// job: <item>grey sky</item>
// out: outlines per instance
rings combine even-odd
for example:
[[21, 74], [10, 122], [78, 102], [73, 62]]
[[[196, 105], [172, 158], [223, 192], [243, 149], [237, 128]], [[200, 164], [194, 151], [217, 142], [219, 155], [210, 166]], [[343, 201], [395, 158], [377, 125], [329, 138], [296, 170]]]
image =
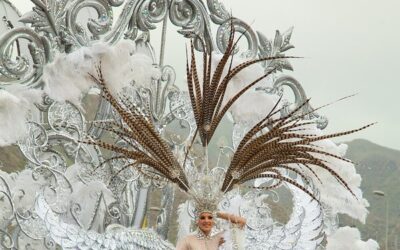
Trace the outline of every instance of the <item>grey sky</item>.
[[400, 133], [398, 129], [400, 122], [400, 117], [398, 95], [400, 91], [400, 81], [396, 74], [400, 69], [400, 16], [398, 12], [400, 8], [400, 1], [396, 0], [371, 1], [365, 0], [294, 0], [249, 1], [245, 4], [239, 0], [225, 0], [226, 7], [231, 7], [233, 14], [248, 22], [254, 22], [254, 27], [269, 37], [273, 37], [275, 29], [285, 30], [291, 26], [295, 26], [291, 42], [297, 47], [289, 54], [307, 57], [304, 59], [292, 61], [295, 71], [290, 73], [301, 82], [315, 106], [321, 105], [341, 97], [354, 93], [360, 93], [356, 97], [336, 104], [321, 111], [325, 115], [331, 120], [327, 130], [332, 132], [354, 128], [367, 123], [377, 121], [377, 125], [364, 131], [345, 138], [346, 140], [362, 137], [384, 146], [400, 149]]
[[[305, 59], [293, 60], [294, 72], [286, 72], [299, 80], [303, 85], [314, 106], [319, 106], [350, 94], [359, 93], [357, 96], [324, 109], [320, 113], [331, 119], [327, 131], [331, 132], [345, 130], [358, 127], [377, 120], [378, 124], [373, 127], [343, 139], [365, 138], [381, 145], [393, 148], [400, 149], [400, 133], [398, 129], [400, 122], [400, 113], [397, 109], [399, 103], [397, 98], [400, 91], [399, 80], [396, 73], [400, 70], [400, 16], [398, 12], [400, 8], [400, 0], [383, 0], [379, 1], [365, 0], [246, 0], [223, 0], [227, 9], [231, 9], [234, 15], [249, 23], [253, 23], [254, 29], [260, 31], [269, 38], [273, 38], [276, 29], [283, 31], [294, 25], [292, 44], [297, 47], [288, 54], [306, 57]], [[31, 3], [27, 0], [11, 0], [23, 13], [31, 8]], [[166, 55], [167, 61], [170, 56], [176, 58], [177, 51], [171, 48]], [[169, 37], [180, 36], [176, 34], [169, 34]], [[182, 52], [180, 58], [184, 59], [184, 52]]]

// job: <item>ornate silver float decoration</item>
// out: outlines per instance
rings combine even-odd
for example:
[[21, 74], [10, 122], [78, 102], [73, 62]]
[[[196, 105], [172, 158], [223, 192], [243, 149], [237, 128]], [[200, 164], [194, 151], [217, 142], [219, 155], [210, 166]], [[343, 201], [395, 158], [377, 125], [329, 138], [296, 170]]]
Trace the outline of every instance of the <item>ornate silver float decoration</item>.
[[[87, 136], [98, 138], [107, 135], [106, 131], [101, 130], [85, 117], [80, 108], [71, 103], [59, 103], [44, 95], [43, 101], [38, 107], [40, 115], [29, 123], [29, 136], [17, 144], [28, 162], [26, 169], [20, 173], [0, 176], [0, 200], [2, 208], [0, 215], [0, 242], [3, 249], [56, 249], [58, 244], [67, 249], [81, 249], [82, 238], [77, 238], [63, 241], [51, 231], [58, 216], [63, 220], [62, 226], [89, 237], [91, 241], [109, 246], [125, 237], [124, 245], [117, 249], [128, 249], [134, 237], [154, 237], [148, 234], [135, 235], [148, 219], [149, 200], [154, 190], [161, 190], [163, 195], [160, 200], [155, 230], [161, 238], [167, 239], [170, 218], [174, 204], [174, 188], [162, 179], [150, 181], [143, 173], [124, 167], [129, 164], [104, 154], [99, 148], [80, 144], [79, 141]], [[173, 67], [164, 64], [165, 38], [167, 22], [181, 28], [177, 31], [186, 38], [193, 39], [196, 49], [203, 50], [201, 41], [205, 41], [208, 48], [216, 52], [225, 51], [231, 22], [238, 33], [243, 33], [249, 47], [241, 50], [241, 55], [250, 58], [266, 56], [281, 56], [293, 47], [290, 43], [292, 28], [282, 34], [278, 30], [273, 41], [266, 38], [262, 33], [254, 31], [248, 24], [230, 14], [218, 0], [94, 0], [31, 0], [35, 7], [20, 18], [23, 27], [10, 26], [10, 30], [0, 37], [0, 88], [6, 89], [10, 86], [21, 85], [31, 88], [42, 88], [43, 68], [59, 53], [69, 53], [100, 41], [113, 45], [124, 39], [132, 40], [148, 54], [161, 72], [161, 78], [152, 82], [151, 86], [131, 87], [130, 94], [134, 102], [150, 108], [153, 120], [173, 148], [178, 152], [182, 151], [187, 140], [195, 132], [195, 124], [187, 95], [175, 85], [175, 71]], [[250, 218], [247, 240], [259, 249], [313, 249], [322, 241], [323, 223], [323, 214], [319, 204], [296, 190], [286, 186], [292, 198], [293, 210], [286, 224], [274, 221], [264, 198], [275, 196], [257, 190], [242, 194], [244, 204], [240, 211]], [[259, 89], [267, 94], [283, 94], [282, 86], [288, 86], [295, 96], [295, 100], [287, 101], [285, 112], [290, 112], [306, 100], [306, 95], [300, 83], [292, 77], [277, 75], [280, 71], [293, 69], [288, 60], [282, 59], [263, 64], [264, 70], [277, 69], [272, 88]], [[157, 29], [156, 23], [162, 23], [162, 31], [160, 54], [158, 58], [150, 42], [150, 33]], [[100, 100], [93, 121], [110, 119], [113, 115], [109, 106]], [[305, 106], [301, 113], [309, 113], [307, 119], [317, 119], [322, 129], [327, 126], [327, 120], [313, 113], [311, 106]], [[48, 205], [41, 200], [36, 206], [47, 211], [40, 220], [34, 202], [36, 192], [42, 192], [46, 197]], [[233, 131], [233, 143], [242, 136], [247, 127], [242, 124], [235, 124]], [[98, 17], [80, 22], [79, 15], [89, 7]], [[136, 233], [129, 235], [126, 229], [114, 228], [115, 223]], [[262, 217], [261, 224], [253, 223], [251, 218]], [[123, 11], [116, 17], [113, 12], [119, 7]], [[24, 182], [34, 183], [33, 187], [23, 186]], [[217, 26], [217, 33], [213, 34], [212, 24]], [[45, 216], [51, 209], [52, 217]], [[229, 197], [225, 206], [229, 208]]]

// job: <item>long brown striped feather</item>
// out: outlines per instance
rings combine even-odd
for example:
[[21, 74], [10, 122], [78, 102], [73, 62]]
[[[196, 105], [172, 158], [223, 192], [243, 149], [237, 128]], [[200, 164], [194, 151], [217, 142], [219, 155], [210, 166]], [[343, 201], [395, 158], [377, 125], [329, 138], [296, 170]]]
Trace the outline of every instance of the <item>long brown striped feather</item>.
[[[214, 115], [217, 115], [220, 111], [223, 101], [225, 97], [225, 92], [224, 90], [219, 98], [219, 101], [214, 111]], [[234, 54], [233, 56], [232, 54], [230, 64], [229, 66], [227, 75], [229, 75], [232, 69], [233, 63]], [[213, 98], [214, 99], [209, 99], [211, 100], [215, 99]], [[211, 101], [210, 102], [211, 104]]]
[[280, 144], [276, 143], [272, 143], [274, 144], [264, 145], [254, 150], [253, 153], [248, 156], [242, 161], [238, 163], [238, 166], [244, 166], [251, 165], [249, 166], [257, 165], [269, 158], [273, 159], [275, 155], [286, 155], [289, 159], [289, 157], [292, 153], [296, 153], [298, 150], [293, 148], [289, 145]]
[[[112, 129], [110, 130], [109, 128], [109, 131], [121, 136], [124, 136], [124, 140], [127, 141], [125, 137], [128, 137], [137, 141], [145, 148], [148, 153], [152, 155], [159, 160], [166, 164], [165, 156], [161, 153], [161, 154], [158, 153], [157, 148], [155, 148], [158, 142], [149, 136], [147, 135], [150, 133], [145, 133], [144, 135], [138, 134], [138, 132], [137, 131], [133, 132], [128, 130], [124, 130], [125, 133], [116, 131]], [[150, 142], [145, 144], [139, 142], [142, 142], [145, 137]], [[133, 145], [131, 145], [135, 150], [139, 151], [141, 150]], [[140, 129], [140, 131], [144, 131], [146, 130]], [[139, 123], [138, 126], [140, 126]]]
[[[172, 153], [165, 141], [161, 139], [150, 119], [132, 103], [126, 98], [121, 98], [119, 101], [111, 94], [106, 85], [102, 75], [101, 69], [98, 69], [98, 78], [92, 75], [89, 76], [102, 88], [102, 95], [111, 105], [120, 116], [127, 127], [123, 129], [120, 125], [106, 128], [111, 132], [126, 140], [132, 139], [146, 151], [141, 151], [140, 148], [134, 146], [129, 150], [107, 143], [100, 141], [87, 141], [86, 143], [98, 146], [120, 154], [139, 163], [148, 165], [164, 175], [168, 179], [178, 184], [184, 191], [188, 191], [188, 183], [183, 170]], [[175, 176], [177, 172], [179, 176]]]
[[201, 108], [202, 112], [201, 117], [201, 123], [204, 124], [206, 123], [207, 109], [207, 99], [209, 95], [209, 88], [210, 90], [209, 84], [207, 80], [208, 74], [208, 54], [212, 52], [208, 52], [203, 42], [203, 73], [202, 86], [203, 94], [202, 98], [203, 100], [201, 104], [202, 105]]
[[[242, 161], [251, 159], [252, 156], [254, 156], [254, 152], [257, 154], [268, 153], [266, 152], [270, 151], [270, 153], [276, 152], [279, 152], [279, 150], [293, 150], [298, 151], [299, 149], [294, 148], [293, 144], [286, 142], [280, 141], [282, 140], [293, 139], [297, 139], [299, 138], [294, 135], [296, 134], [290, 134], [292, 135], [284, 134], [282, 139], [278, 137], [274, 136], [270, 138], [263, 138], [262, 137], [260, 141], [256, 141], [261, 138], [256, 138], [242, 149], [243, 153], [241, 160], [241, 163]], [[261, 136], [263, 137], [268, 136], [268, 132], [267, 134]], [[303, 137], [298, 137], [301, 138], [305, 138]]]
[[196, 124], [200, 124], [200, 110], [198, 106], [197, 105], [196, 99], [193, 87], [193, 81], [192, 72], [190, 68], [188, 59], [188, 55], [187, 54], [186, 73], [187, 77], [187, 81], [189, 96], [191, 101], [192, 107], [192, 111], [193, 111], [196, 122]]
[[[155, 130], [151, 122], [150, 122], [145, 119], [143, 119], [143, 115], [139, 114], [137, 110], [134, 111], [136, 112], [129, 114], [129, 119], [136, 121], [134, 126], [130, 127], [132, 131], [135, 131], [138, 136], [136, 140], [138, 140], [143, 144], [147, 146], [152, 152], [155, 157], [159, 155], [165, 159], [165, 157], [171, 158], [170, 157], [170, 151], [167, 147], [165, 143], [162, 142], [164, 141], [160, 141], [159, 136]], [[161, 152], [158, 152], [159, 148], [159, 146], [163, 147], [165, 150]], [[147, 140], [149, 140], [149, 143], [142, 143]], [[162, 153], [167, 152], [167, 155], [166, 155]], [[139, 129], [135, 128], [139, 126]], [[145, 127], [145, 129], [142, 128]], [[134, 136], [132, 133], [131, 134]]]
[[240, 64], [234, 68], [224, 77], [216, 90], [216, 94], [214, 96], [213, 103], [212, 101], [212, 106], [216, 106], [219, 100], [222, 93], [226, 91], [228, 85], [232, 79], [234, 77], [243, 70], [248, 67], [254, 64], [265, 61], [278, 59], [287, 58], [298, 58], [296, 57], [278, 56], [276, 57], [265, 57], [251, 60]]
[[240, 142], [237, 148], [237, 150], [241, 150], [244, 145], [257, 133], [260, 131], [259, 129], [262, 124], [276, 114], [276, 109], [282, 98], [282, 95], [277, 102], [268, 114], [266, 115], [264, 119], [263, 119], [259, 122], [251, 129], [245, 135]]
[[232, 54], [232, 51], [234, 43], [234, 27], [231, 22], [231, 29], [229, 39], [226, 50], [225, 51], [221, 59], [218, 64], [214, 73], [210, 84], [211, 88], [211, 91], [214, 95], [215, 90], [219, 83], [223, 73], [225, 67], [227, 62], [228, 62], [229, 58]]
[[220, 84], [219, 83], [221, 79], [223, 71], [230, 56], [230, 63], [227, 74], [224, 78], [229, 77], [232, 71], [233, 61], [235, 53], [235, 49], [236, 49], [239, 42], [244, 35], [244, 34], [248, 32], [248, 26], [246, 29], [233, 44], [234, 39], [235, 27], [234, 29], [233, 21], [231, 21], [230, 26], [231, 30], [230, 31], [230, 35], [227, 47], [224, 54], [222, 59], [218, 65], [219, 67], [221, 63], [221, 67], [216, 69], [214, 76], [216, 77], [214, 84], [211, 84], [211, 92], [214, 96], [210, 100], [209, 106], [216, 105], [211, 101], [217, 99], [222, 101], [217, 106], [217, 108], [214, 108], [214, 113], [218, 113], [225, 95], [225, 91], [219, 92], [216, 91]]
[[[263, 142], [265, 143], [268, 138], [273, 138], [274, 132], [276, 136], [275, 131], [277, 131], [279, 127], [289, 116], [285, 116], [285, 117], [273, 120], [267, 121], [267, 123], [263, 125], [262, 122], [266, 121], [269, 117], [268, 116], [274, 112], [271, 110], [270, 114], [266, 117], [260, 122], [253, 127], [244, 137], [237, 148], [236, 152], [244, 152], [243, 154], [239, 153], [234, 155], [232, 160], [231, 165], [237, 165], [239, 160], [243, 160], [245, 158], [249, 155], [253, 154], [252, 151], [257, 151], [258, 149], [253, 147]], [[258, 138], [252, 139], [253, 136], [264, 128], [268, 125], [271, 125], [277, 122], [278, 121], [277, 125], [268, 131], [268, 133], [260, 136]], [[301, 108], [301, 104], [297, 109], [290, 113], [289, 115], [294, 114], [297, 110]], [[227, 174], [232, 170], [228, 169]], [[281, 129], [280, 131], [284, 132], [286, 131]], [[301, 142], [304, 144], [307, 142], [303, 141]], [[289, 128], [293, 128], [290, 125]], [[303, 124], [308, 124], [306, 123], [300, 123]]]
[[320, 162], [316, 160], [302, 159], [286, 159], [285, 156], [280, 156], [282, 157], [275, 159], [270, 160], [272, 161], [265, 162], [254, 167], [249, 169], [249, 168], [245, 169], [241, 172], [242, 176], [242, 177], [237, 180], [236, 182], [240, 183], [241, 182], [241, 178], [252, 178], [257, 175], [261, 174], [265, 171], [278, 165], [291, 164], [301, 163], [302, 164], [313, 164], [315, 165], [320, 163]]
[[[109, 93], [108, 89], [105, 88], [103, 92], [106, 94], [106, 99], [116, 108], [123, 119], [134, 133], [134, 139], [138, 141], [148, 150], [152, 153], [153, 157], [158, 158], [160, 157], [163, 158], [163, 163], [169, 162], [173, 162], [175, 159], [170, 151], [166, 145], [164, 141], [160, 140], [159, 136], [155, 130], [151, 122], [147, 120], [143, 114], [138, 111], [135, 107], [129, 107], [129, 104], [127, 104], [127, 99], [121, 99], [122, 103], [125, 105], [125, 109], [121, 106], [113, 96]], [[159, 145], [165, 149], [163, 151], [159, 152]]]
[[[308, 100], [287, 115], [276, 119], [271, 118], [279, 111], [277, 103], [270, 113], [248, 132], [240, 142], [225, 176], [222, 187], [223, 192], [231, 190], [234, 185], [243, 183], [257, 178], [269, 178], [276, 179], [279, 183], [286, 182], [297, 187], [308, 194], [314, 199], [317, 198], [307, 189], [308, 179], [303, 170], [309, 171], [320, 180], [314, 169], [318, 167], [327, 171], [342, 185], [351, 193], [356, 196], [344, 180], [333, 168], [329, 166], [325, 156], [349, 162], [351, 161], [325, 151], [312, 143], [318, 141], [353, 133], [371, 126], [372, 124], [353, 130], [321, 136], [305, 133], [305, 127], [313, 122], [301, 121], [305, 114], [298, 114], [303, 107], [308, 104]], [[189, 185], [183, 169], [175, 158], [166, 142], [162, 139], [153, 124], [150, 116], [139, 109], [125, 97], [118, 99], [113, 96], [107, 88], [101, 69], [97, 68], [98, 77], [90, 76], [101, 87], [103, 96], [120, 116], [123, 122], [119, 124], [103, 125], [104, 129], [116, 135], [130, 145], [130, 150], [121, 147], [100, 141], [87, 141], [86, 143], [98, 146], [117, 153], [118, 157], [134, 160], [131, 167], [136, 167], [141, 164], [145, 164], [180, 186], [184, 191], [188, 191]], [[287, 58], [293, 57], [280, 56], [259, 58], [242, 63], [232, 69], [233, 53], [238, 41], [234, 42], [233, 34], [234, 30], [231, 23], [231, 32], [227, 48], [218, 64], [214, 73], [211, 72], [212, 55], [204, 47], [203, 60], [202, 84], [199, 80], [193, 43], [190, 48], [191, 58], [187, 60], [186, 67], [187, 81], [190, 99], [200, 137], [204, 146], [209, 143], [223, 117], [235, 101], [258, 82], [270, 74], [269, 72], [250, 83], [233, 96], [223, 105], [226, 90], [232, 78], [249, 66], [263, 61]], [[281, 171], [292, 171], [305, 180], [304, 186], [282, 175]], [[228, 73], [223, 77], [223, 72], [230, 58]], [[298, 167], [293, 167], [287, 164], [297, 164]], [[240, 175], [236, 179], [236, 173]]]
[[146, 155], [145, 153], [141, 152], [128, 150], [124, 148], [117, 146], [113, 144], [108, 143], [101, 141], [80, 141], [83, 143], [91, 145], [95, 145], [103, 148], [120, 154], [126, 157], [126, 158], [133, 157], [137, 158], [141, 157], [145, 157]]
[[[260, 174], [260, 175], [255, 177], [254, 179], [261, 178], [265, 178], [278, 179], [282, 181], [290, 184], [296, 187], [304, 192], [309, 195], [312, 199], [317, 201], [319, 204], [319, 201], [315, 195], [309, 191], [308, 191], [306, 187], [301, 185], [293, 180], [283, 176], [279, 176], [275, 174]], [[250, 178], [249, 180], [251, 180]]]
[[[276, 178], [273, 179], [275, 180], [277, 179], [277, 182], [274, 184], [267, 186], [257, 186], [259, 187], [251, 186], [247, 186], [245, 187], [250, 188], [260, 190], [271, 190], [276, 188], [282, 185], [283, 181], [282, 179]], [[255, 179], [264, 178], [268, 178], [268, 177], [264, 175], [260, 175]]]
[[364, 126], [357, 129], [346, 131], [343, 132], [326, 135], [313, 138], [310, 138], [310, 142], [318, 141], [342, 136], [347, 135], [358, 132], [367, 128], [377, 123], [371, 123], [369, 124]]
[[243, 180], [241, 181], [246, 182], [253, 179], [254, 177], [261, 178], [260, 176], [273, 173], [274, 174], [276, 174], [278, 176], [282, 176], [282, 173], [276, 169], [271, 168], [271, 169], [266, 170], [266, 172], [262, 174], [260, 174], [256, 176], [247, 178], [243, 178]]
[[307, 164], [297, 164], [299, 167], [304, 166], [304, 168], [305, 168], [309, 171], [310, 171], [313, 176], [322, 184], [323, 184], [322, 180], [320, 178], [312, 168]]
[[250, 141], [246, 144], [240, 149], [241, 151], [244, 147], [246, 148], [250, 148], [257, 145], [262, 144], [264, 144], [274, 139], [280, 141], [278, 142], [282, 142], [289, 139], [305, 139], [309, 138], [307, 135], [303, 134], [299, 134], [291, 131], [291, 129], [300, 126], [302, 126], [310, 123], [301, 123], [299, 124], [295, 124], [291, 126], [289, 126], [278, 128], [275, 127], [266, 133], [259, 136]]
[[295, 173], [301, 177], [304, 181], [306, 185], [309, 185], [310, 183], [310, 178], [307, 176], [302, 172], [298, 169], [297, 168], [286, 165], [279, 165], [274, 168], [278, 169], [282, 169], [280, 168], [284, 169], [289, 170]]
[[210, 115], [212, 111], [211, 110], [211, 101], [209, 100], [212, 100], [214, 94], [212, 89], [211, 82], [212, 61], [212, 54], [210, 51], [210, 54], [208, 56], [208, 63], [207, 74], [205, 82], [206, 89], [204, 91], [204, 104], [205, 108], [204, 113], [203, 119], [204, 117], [203, 124], [207, 124], [211, 122], [211, 115]]
[[202, 120], [202, 116], [204, 112], [203, 113], [202, 106], [203, 97], [202, 96], [200, 84], [197, 71], [196, 59], [195, 55], [193, 42], [191, 42], [191, 73], [194, 85], [195, 92], [195, 96], [196, 106], [198, 107], [199, 113], [199, 120]]
[[210, 140], [214, 133], [221, 120], [228, 110], [236, 100], [252, 87], [260, 81], [269, 75], [272, 72], [269, 72], [258, 78], [254, 81], [241, 90], [227, 102], [219, 114], [217, 114], [211, 125], [211, 130], [209, 134], [210, 139], [209, 137], [208, 139]]
[[102, 167], [112, 161], [121, 159], [125, 159], [126, 157], [122, 155], [118, 155], [118, 156], [111, 157], [103, 161], [97, 166], [93, 169], [93, 173], [94, 172], [98, 169]]
[[[255, 167], [250, 169], [246, 169], [242, 170], [242, 178], [248, 179], [256, 175], [261, 173], [275, 164], [280, 164], [278, 165], [284, 164], [295, 163], [308, 164], [312, 164], [325, 169], [326, 170], [339, 181], [339, 183], [343, 185], [347, 190], [355, 196], [355, 195], [341, 176], [336, 173], [333, 169], [328, 166], [321, 160], [316, 158], [311, 155], [307, 154], [302, 154], [301, 159], [288, 160], [288, 156], [287, 155], [281, 156], [281, 160], [277, 160], [275, 157], [275, 160], [271, 162], [266, 162]], [[230, 190], [231, 187], [224, 187], [225, 189]], [[307, 157], [310, 160], [306, 160]], [[301, 154], [299, 151], [298, 154]]]
[[100, 128], [103, 130], [111, 133], [118, 136], [118, 138], [122, 140], [128, 144], [131, 147], [138, 151], [142, 151], [142, 150], [138, 148], [134, 143], [133, 145], [132, 138], [127, 134], [110, 127], [105, 127], [96, 125], [94, 126]]

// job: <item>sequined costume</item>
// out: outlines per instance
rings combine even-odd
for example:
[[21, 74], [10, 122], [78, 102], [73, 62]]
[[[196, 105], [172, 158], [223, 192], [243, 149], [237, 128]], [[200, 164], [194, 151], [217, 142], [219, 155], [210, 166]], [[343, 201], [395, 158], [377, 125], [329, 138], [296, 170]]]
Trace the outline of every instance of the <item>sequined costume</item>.
[[223, 237], [224, 232], [211, 232], [210, 236], [206, 236], [201, 230], [196, 230], [195, 232], [187, 236], [180, 240], [177, 244], [176, 250], [217, 250], [219, 247], [221, 238]]

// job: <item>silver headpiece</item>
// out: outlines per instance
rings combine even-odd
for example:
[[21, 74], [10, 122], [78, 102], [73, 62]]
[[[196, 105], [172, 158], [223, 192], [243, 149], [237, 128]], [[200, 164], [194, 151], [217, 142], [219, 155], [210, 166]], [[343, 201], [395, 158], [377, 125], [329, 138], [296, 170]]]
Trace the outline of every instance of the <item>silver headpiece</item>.
[[193, 203], [195, 211], [196, 217], [204, 212], [215, 213], [218, 209], [218, 205], [223, 197], [223, 193], [221, 190], [220, 182], [221, 184], [220, 176], [214, 175], [210, 173], [206, 174], [200, 173], [192, 183], [190, 189], [189, 194], [193, 200]]

